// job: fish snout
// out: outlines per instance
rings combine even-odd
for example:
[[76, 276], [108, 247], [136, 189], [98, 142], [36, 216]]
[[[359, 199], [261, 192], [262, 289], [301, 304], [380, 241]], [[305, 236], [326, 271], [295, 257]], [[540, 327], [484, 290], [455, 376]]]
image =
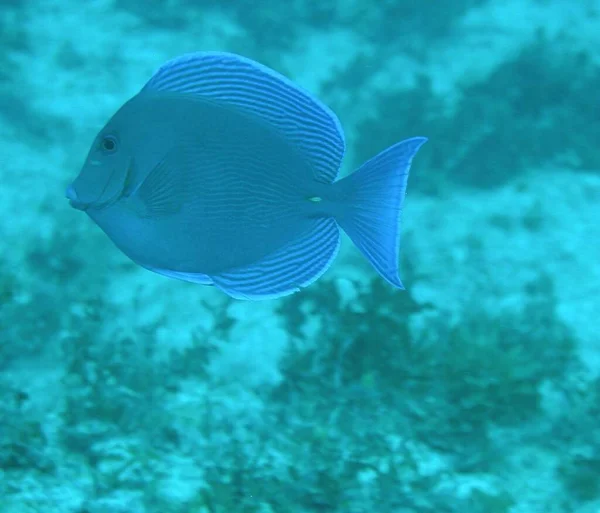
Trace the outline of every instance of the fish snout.
[[73, 186], [74, 185], [69, 185], [66, 190], [65, 196], [68, 199], [71, 206], [79, 210], [85, 210], [87, 207], [87, 205], [79, 200], [78, 196]]

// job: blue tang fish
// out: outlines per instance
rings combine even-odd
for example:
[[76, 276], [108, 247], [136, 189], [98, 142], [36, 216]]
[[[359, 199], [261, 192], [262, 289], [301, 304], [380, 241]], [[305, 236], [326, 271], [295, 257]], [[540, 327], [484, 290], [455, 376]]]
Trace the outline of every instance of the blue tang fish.
[[233, 298], [257, 300], [285, 296], [311, 284], [327, 270], [339, 250], [341, 227], [381, 276], [393, 286], [403, 288], [398, 272], [399, 220], [412, 158], [426, 139], [418, 136], [395, 144], [360, 166], [353, 174], [336, 181], [345, 150], [344, 134], [337, 116], [319, 100], [282, 75], [250, 59], [229, 53], [202, 52], [184, 55], [164, 63], [136, 95], [124, 104], [97, 135], [79, 175], [65, 192], [72, 206], [85, 212], [132, 261], [156, 273], [191, 282], [216, 286]]

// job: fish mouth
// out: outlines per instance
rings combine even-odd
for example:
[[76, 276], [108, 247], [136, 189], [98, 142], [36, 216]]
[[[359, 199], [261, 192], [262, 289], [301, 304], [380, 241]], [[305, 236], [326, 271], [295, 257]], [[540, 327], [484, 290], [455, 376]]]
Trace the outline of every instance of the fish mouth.
[[78, 196], [73, 186], [71, 184], [66, 190], [65, 196], [69, 201], [70, 206], [78, 210], [84, 211], [84, 212], [91, 208], [92, 209], [99, 210], [108, 206], [116, 201], [111, 198], [102, 202], [98, 201], [88, 202], [81, 201]]
[[66, 190], [65, 196], [69, 200], [70, 206], [78, 210], [87, 211], [88, 209], [93, 210], [101, 210], [112, 205], [124, 197], [128, 197], [128, 189], [130, 187], [132, 163], [132, 159], [129, 159], [125, 173], [124, 172], [120, 178], [118, 169], [113, 169], [101, 192], [96, 199], [89, 201], [82, 201], [72, 183]]
[[70, 206], [78, 210], [86, 211], [90, 204], [80, 201], [75, 190], [70, 184], [66, 190], [65, 195], [69, 202]]

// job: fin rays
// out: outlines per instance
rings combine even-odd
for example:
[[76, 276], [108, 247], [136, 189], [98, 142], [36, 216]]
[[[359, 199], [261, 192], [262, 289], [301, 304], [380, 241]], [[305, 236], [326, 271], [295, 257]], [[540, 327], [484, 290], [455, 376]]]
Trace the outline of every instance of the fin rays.
[[313, 227], [303, 236], [253, 265], [246, 268], [231, 271], [212, 277], [216, 285], [232, 297], [239, 299], [269, 299], [289, 295], [314, 282], [327, 270], [339, 250], [340, 240], [339, 228], [334, 220], [329, 218], [315, 220]]
[[284, 76], [254, 61], [237, 55], [220, 52], [199, 52], [181, 56], [164, 64], [147, 83], [142, 91], [165, 91], [196, 95], [231, 106], [257, 117], [276, 129], [298, 148], [310, 163], [320, 180], [331, 182], [336, 178], [345, 150], [343, 130], [335, 114], [315, 97], [294, 84]]

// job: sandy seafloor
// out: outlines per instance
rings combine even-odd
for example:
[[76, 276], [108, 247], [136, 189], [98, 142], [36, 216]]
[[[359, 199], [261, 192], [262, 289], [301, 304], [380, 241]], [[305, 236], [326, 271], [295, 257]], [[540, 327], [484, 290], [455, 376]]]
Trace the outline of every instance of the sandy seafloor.
[[[232, 301], [216, 290], [167, 279], [132, 265], [86, 217], [68, 206], [63, 189], [77, 173], [93, 137], [105, 121], [168, 58], [194, 50], [231, 50], [264, 60], [314, 92], [335, 100], [350, 146], [344, 173], [355, 167], [361, 121], [374, 118], [393, 131], [394, 122], [372, 106], [383, 90], [408, 91], [425, 76], [440, 104], [452, 111], [472, 84], [482, 83], [541, 35], [555, 50], [586, 55], [592, 66], [600, 66], [600, 1], [519, 0], [476, 2], [457, 15], [447, 35], [423, 37], [418, 50], [384, 54], [381, 42], [348, 26], [299, 24], [292, 43], [264, 47], [228, 9], [171, 0], [160, 7], [140, 2], [25, 0], [0, 5], [0, 513], [143, 513], [329, 512], [594, 513], [600, 511], [600, 206], [600, 168], [585, 163], [600, 161], [600, 150], [592, 147], [583, 162], [569, 146], [515, 174], [509, 166], [492, 170], [511, 176], [488, 188], [442, 175], [426, 153], [443, 141], [432, 138], [414, 162], [411, 178], [440, 176], [434, 194], [410, 184], [402, 220], [404, 293], [388, 290], [346, 238], [336, 263], [318, 283], [288, 299], [257, 303]], [[331, 87], [359, 56], [375, 64], [357, 89]], [[338, 2], [338, 20], [361, 10], [359, 1]], [[416, 132], [405, 124], [391, 139], [430, 134], [422, 123]], [[592, 130], [568, 120], [556, 131]], [[290, 2], [290, 17], [275, 22], [294, 24], [299, 2]], [[505, 149], [500, 145], [480, 159], [496, 159]], [[456, 159], [464, 148], [446, 148], [448, 160]], [[600, 112], [597, 91], [589, 108]], [[495, 120], [481, 118], [482, 130]]]

